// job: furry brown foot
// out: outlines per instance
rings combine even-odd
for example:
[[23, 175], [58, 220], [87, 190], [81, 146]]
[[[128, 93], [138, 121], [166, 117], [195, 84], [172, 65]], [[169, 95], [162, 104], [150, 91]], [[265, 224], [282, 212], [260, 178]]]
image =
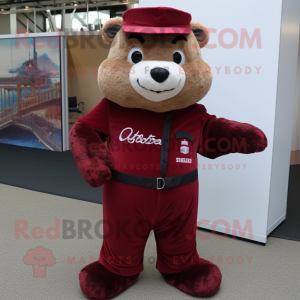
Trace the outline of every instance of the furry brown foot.
[[216, 293], [221, 283], [222, 277], [221, 271], [217, 266], [210, 262], [202, 259], [201, 262], [182, 272], [173, 274], [169, 274], [161, 273], [164, 278], [166, 282], [175, 287], [188, 294], [199, 297], [210, 297]]
[[116, 296], [129, 287], [135, 283], [139, 275], [139, 274], [132, 276], [121, 276], [113, 273], [106, 269], [103, 265], [97, 261], [88, 265], [82, 269], [79, 275], [80, 286], [82, 291], [87, 298], [95, 300], [101, 300], [110, 299]]

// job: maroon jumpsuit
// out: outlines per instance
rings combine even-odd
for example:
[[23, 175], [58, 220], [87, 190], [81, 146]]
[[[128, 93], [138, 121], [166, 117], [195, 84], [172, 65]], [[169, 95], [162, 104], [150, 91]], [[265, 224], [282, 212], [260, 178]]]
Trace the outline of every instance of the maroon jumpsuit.
[[[163, 273], [176, 273], [187, 269], [197, 262], [199, 258], [196, 248], [196, 230], [198, 199], [198, 180], [173, 188], [159, 190], [121, 183], [113, 180], [103, 186], [103, 241], [99, 261], [111, 272], [124, 276], [130, 276], [140, 273], [143, 269], [144, 250], [150, 231], [154, 230], [157, 246], [157, 257], [156, 268]], [[163, 127], [167, 113], [157, 113], [141, 109], [124, 108], [104, 98], [92, 111], [78, 120], [99, 132], [102, 139], [108, 140], [108, 147], [113, 157], [114, 169], [120, 172], [133, 175], [151, 177], [161, 177], [160, 169]], [[166, 177], [185, 174], [197, 169], [197, 153], [203, 146], [203, 138], [202, 133], [208, 120], [215, 117], [207, 113], [203, 105], [195, 104], [187, 108], [175, 111], [173, 115], [170, 130]]]

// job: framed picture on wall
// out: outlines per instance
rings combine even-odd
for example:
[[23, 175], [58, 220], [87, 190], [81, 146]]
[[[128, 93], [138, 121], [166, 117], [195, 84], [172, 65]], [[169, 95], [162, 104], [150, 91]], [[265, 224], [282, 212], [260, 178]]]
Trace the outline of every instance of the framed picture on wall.
[[27, 36], [14, 38], [0, 38], [0, 85], [0, 143], [36, 148], [45, 149], [53, 151], [62, 151], [62, 104], [61, 81], [60, 36], [41, 36], [31, 37]]

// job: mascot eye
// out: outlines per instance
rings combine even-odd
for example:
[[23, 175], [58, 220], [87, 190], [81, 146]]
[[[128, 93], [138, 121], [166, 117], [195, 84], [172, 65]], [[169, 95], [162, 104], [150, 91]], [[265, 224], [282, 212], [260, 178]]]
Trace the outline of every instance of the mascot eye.
[[143, 58], [143, 54], [142, 50], [138, 47], [135, 47], [131, 49], [128, 54], [128, 61], [135, 64], [141, 62]]
[[173, 53], [173, 61], [178, 64], [180, 65], [184, 64], [186, 60], [185, 59], [185, 55], [182, 50], [175, 50]]

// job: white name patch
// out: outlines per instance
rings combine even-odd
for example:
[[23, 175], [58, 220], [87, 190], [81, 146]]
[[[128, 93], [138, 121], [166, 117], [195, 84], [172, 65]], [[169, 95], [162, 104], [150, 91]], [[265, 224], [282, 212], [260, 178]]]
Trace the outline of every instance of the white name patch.
[[121, 141], [128, 141], [128, 143], [135, 143], [146, 144], [151, 145], [149, 144], [161, 145], [162, 143], [161, 139], [156, 139], [155, 135], [152, 135], [152, 134], [147, 137], [145, 137], [137, 131], [134, 135], [133, 133], [133, 129], [129, 127], [125, 128], [124, 128], [120, 134], [119, 139]]

